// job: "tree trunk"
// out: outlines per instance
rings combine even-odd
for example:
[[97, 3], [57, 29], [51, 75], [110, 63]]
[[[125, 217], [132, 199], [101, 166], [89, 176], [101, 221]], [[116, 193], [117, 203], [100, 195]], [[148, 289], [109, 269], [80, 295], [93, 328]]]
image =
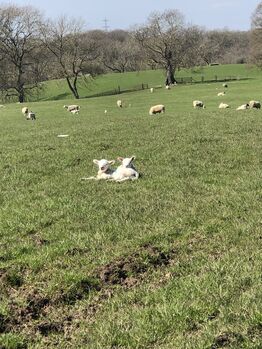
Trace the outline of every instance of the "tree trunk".
[[168, 86], [173, 84], [177, 82], [176, 81], [174, 74], [174, 70], [171, 64], [169, 63], [167, 67], [166, 74], [166, 80], [165, 84], [168, 85]]
[[75, 89], [74, 86], [73, 87], [69, 77], [66, 77], [66, 80], [71, 91], [76, 99], [79, 99], [79, 95], [77, 89], [75, 84]]

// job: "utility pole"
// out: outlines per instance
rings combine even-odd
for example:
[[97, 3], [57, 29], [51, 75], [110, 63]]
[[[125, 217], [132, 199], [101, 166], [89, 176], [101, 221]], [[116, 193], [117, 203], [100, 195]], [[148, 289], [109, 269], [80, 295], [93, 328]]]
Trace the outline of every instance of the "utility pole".
[[108, 21], [107, 18], [104, 18], [103, 23], [104, 21], [104, 26], [103, 27], [105, 31], [108, 31], [109, 27], [108, 25]]

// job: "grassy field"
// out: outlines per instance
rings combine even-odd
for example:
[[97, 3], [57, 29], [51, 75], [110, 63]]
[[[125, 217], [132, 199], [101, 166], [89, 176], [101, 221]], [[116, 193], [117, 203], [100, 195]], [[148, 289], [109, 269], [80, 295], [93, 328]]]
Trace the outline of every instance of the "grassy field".
[[[119, 73], [113, 73], [99, 76], [94, 79], [87, 78], [87, 81], [79, 79], [79, 92], [81, 97], [90, 97], [113, 90], [118, 90], [118, 86], [120, 86], [120, 90], [127, 90], [135, 87], [139, 87], [143, 84], [150, 86], [148, 87], [163, 85], [165, 80], [164, 74], [162, 70], [157, 70], [153, 71], [147, 70], [148, 71], [131, 72], [123, 74]], [[206, 66], [193, 69], [182, 69], [176, 73], [176, 77], [191, 77], [196, 81], [201, 81], [203, 75], [205, 80], [215, 79], [215, 75], [219, 79], [232, 77], [247, 78], [256, 78], [259, 74], [261, 77], [261, 71], [260, 71], [252, 66], [238, 64], [232, 64], [230, 65]], [[37, 100], [47, 101], [56, 99], [57, 100], [72, 98], [72, 95], [64, 79], [45, 82], [42, 85], [43, 90], [37, 95], [31, 98], [32, 101]]]
[[[65, 101], [54, 101], [29, 103], [29, 107], [36, 112], [37, 120], [33, 122], [25, 120], [21, 113], [21, 104], [12, 104], [0, 109], [1, 192], [0, 249], [0, 349], [86, 348], [91, 349], [177, 349], [262, 348], [262, 298], [261, 277], [262, 273], [261, 166], [262, 110], [235, 111], [236, 107], [252, 99], [261, 100], [262, 80], [254, 79], [229, 83], [225, 97], [217, 97], [217, 92], [223, 91], [221, 83], [177, 86], [170, 90], [158, 89], [152, 94], [147, 90], [120, 95], [125, 106], [121, 109], [116, 108], [116, 96], [83, 99], [79, 101], [81, 108], [80, 115], [71, 115], [62, 108]], [[101, 181], [80, 181], [81, 177], [95, 175], [97, 170], [92, 160], [104, 158], [108, 159], [136, 155], [135, 166], [142, 176], [137, 181], [120, 183]], [[159, 103], [165, 104], [167, 113], [152, 117], [148, 115], [149, 106]], [[194, 110], [191, 102], [195, 99], [201, 99], [206, 103], [207, 109]], [[216, 107], [222, 100], [232, 106], [227, 110], [220, 110]], [[58, 138], [57, 134], [69, 134], [68, 138]]]

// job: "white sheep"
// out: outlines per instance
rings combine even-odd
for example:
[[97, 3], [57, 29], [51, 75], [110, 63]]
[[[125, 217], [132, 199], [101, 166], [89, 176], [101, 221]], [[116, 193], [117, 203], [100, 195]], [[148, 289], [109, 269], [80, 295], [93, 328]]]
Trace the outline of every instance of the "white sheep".
[[230, 107], [228, 104], [224, 103], [220, 103], [218, 108], [221, 109], [225, 109]]
[[170, 85], [166, 85], [165, 87], [168, 91], [169, 90], [171, 89]]
[[151, 115], [159, 113], [164, 113], [165, 111], [165, 106], [161, 104], [153, 106], [152, 106], [149, 111], [149, 115]]
[[227, 88], [229, 86], [225, 83], [224, 82], [222, 86], [225, 88]]
[[29, 108], [25, 106], [25, 107], [22, 108], [22, 114], [27, 117], [27, 115], [29, 112]]
[[122, 106], [122, 101], [121, 100], [117, 100], [117, 107], [122, 108], [123, 104]]
[[249, 109], [249, 104], [247, 103], [245, 104], [244, 104], [236, 108], [236, 110], [244, 110]]
[[30, 111], [31, 112], [28, 112], [27, 116], [27, 120], [36, 120], [36, 116], [34, 112]]
[[105, 114], [107, 114], [107, 110], [105, 108], [104, 113]]
[[70, 106], [64, 105], [63, 107], [69, 112], [73, 113], [74, 114], [78, 114], [78, 113], [80, 110], [80, 106], [78, 105], [68, 105]]
[[133, 164], [133, 160], [136, 158], [133, 156], [130, 158], [126, 158], [120, 157], [116, 158], [121, 162], [121, 165], [113, 172], [111, 181], [112, 180], [113, 180], [117, 182], [122, 182], [130, 179], [131, 180], [135, 180], [139, 178], [139, 174], [136, 170]]
[[96, 176], [88, 177], [84, 177], [80, 179], [85, 180], [96, 179], [94, 180], [108, 179], [112, 178], [112, 177], [114, 170], [110, 168], [110, 164], [111, 165], [115, 163], [114, 159], [109, 161], [105, 159], [101, 159], [101, 160], [94, 159], [93, 162], [94, 163], [98, 166], [98, 172]]
[[225, 94], [224, 90], [223, 92], [220, 92], [216, 95], [219, 96], [224, 96]]
[[251, 100], [249, 103], [249, 107], [252, 109], [260, 109], [261, 107], [261, 103], [259, 101]]
[[198, 100], [194, 100], [193, 103], [193, 107], [196, 108], [203, 108], [204, 110], [205, 106], [203, 102]]
[[152, 86], [150, 89], [151, 94], [152, 93], [154, 92], [154, 88]]

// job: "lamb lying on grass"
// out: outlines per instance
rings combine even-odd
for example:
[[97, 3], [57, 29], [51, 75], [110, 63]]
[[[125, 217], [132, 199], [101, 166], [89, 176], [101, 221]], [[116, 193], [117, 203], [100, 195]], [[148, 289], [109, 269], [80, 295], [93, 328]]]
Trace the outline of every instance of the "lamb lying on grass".
[[135, 158], [133, 155], [131, 158], [125, 158], [119, 157], [118, 160], [121, 161], [121, 165], [115, 170], [111, 169], [110, 165], [114, 164], [114, 160], [109, 161], [105, 159], [98, 160], [94, 159], [93, 162], [99, 167], [98, 172], [96, 176], [88, 177], [84, 177], [80, 179], [85, 180], [96, 179], [94, 180], [106, 179], [118, 182], [122, 182], [130, 179], [133, 180], [138, 179], [139, 175], [139, 174], [134, 167], [133, 163], [132, 163]]
[[133, 162], [135, 158], [133, 155], [131, 158], [126, 158], [120, 157], [116, 158], [121, 162], [121, 165], [114, 171], [112, 176], [112, 180], [119, 182], [120, 182], [131, 179], [131, 180], [135, 180], [139, 178], [139, 174], [136, 170], [133, 164]]
[[98, 166], [98, 172], [96, 176], [88, 177], [84, 177], [80, 179], [85, 180], [96, 179], [94, 180], [107, 179], [112, 178], [112, 177], [114, 170], [110, 168], [110, 165], [114, 164], [116, 162], [113, 160], [109, 161], [105, 159], [101, 159], [101, 160], [94, 159], [93, 162], [94, 163]]

